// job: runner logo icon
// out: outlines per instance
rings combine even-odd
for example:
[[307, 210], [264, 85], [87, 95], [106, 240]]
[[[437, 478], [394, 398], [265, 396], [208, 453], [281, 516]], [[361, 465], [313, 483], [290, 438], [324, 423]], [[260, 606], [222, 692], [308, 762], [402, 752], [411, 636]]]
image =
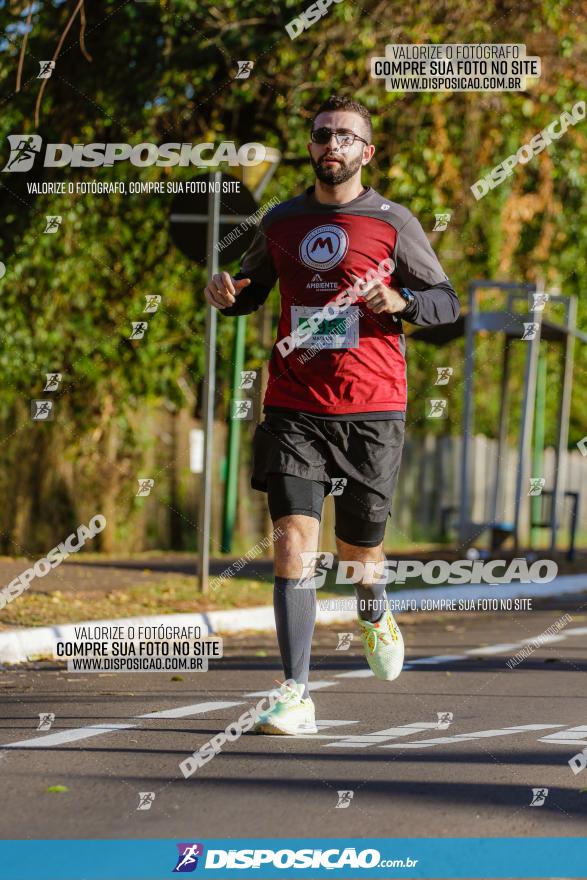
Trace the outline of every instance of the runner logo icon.
[[198, 857], [203, 856], [203, 845], [200, 843], [178, 843], [176, 845], [179, 853], [177, 863], [173, 871], [175, 873], [193, 872], [196, 868], [198, 863]]
[[312, 269], [327, 270], [332, 268], [340, 263], [348, 251], [349, 242], [347, 234], [341, 227], [333, 225], [323, 225], [308, 232], [300, 244], [300, 258], [304, 265]]
[[39, 153], [42, 145], [42, 138], [38, 135], [27, 135], [20, 134], [16, 135], [8, 135], [8, 139], [11, 151], [10, 156], [5, 167], [1, 170], [12, 172], [16, 171], [21, 172], [29, 171], [33, 166], [36, 157]]

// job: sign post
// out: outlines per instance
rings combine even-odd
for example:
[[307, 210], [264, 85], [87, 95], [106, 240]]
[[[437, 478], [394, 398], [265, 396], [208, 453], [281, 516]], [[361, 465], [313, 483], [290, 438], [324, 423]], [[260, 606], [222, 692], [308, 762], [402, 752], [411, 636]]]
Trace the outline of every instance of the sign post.
[[[206, 328], [205, 343], [206, 347], [203, 412], [204, 446], [204, 464], [202, 476], [198, 544], [198, 575], [200, 592], [205, 593], [208, 588], [211, 517], [212, 462], [216, 369], [215, 365], [217, 320], [217, 310], [207, 303], [206, 308]], [[217, 246], [219, 236], [220, 198], [215, 186], [213, 191], [208, 197], [207, 245], [207, 275], [209, 279], [218, 272], [218, 253]], [[220, 182], [221, 172], [213, 172], [212, 177], [213, 183]]]
[[[171, 223], [171, 235], [174, 242], [187, 256], [201, 263], [206, 262], [207, 279], [219, 272], [219, 251], [220, 231], [227, 233], [257, 210], [257, 204], [251, 192], [239, 182], [239, 190], [222, 197], [223, 207], [228, 207], [231, 212], [220, 213], [221, 197], [224, 182], [236, 180], [229, 175], [217, 171], [197, 178], [210, 191], [176, 196], [172, 204]], [[198, 579], [200, 592], [207, 593], [209, 572], [213, 462], [214, 412], [216, 393], [216, 369], [215, 365], [216, 347], [217, 310], [206, 303], [205, 365], [203, 407], [204, 455], [198, 527]], [[222, 249], [222, 260], [225, 264], [240, 256], [252, 241], [256, 229], [246, 228], [237, 239]], [[206, 235], [197, 235], [197, 226], [206, 226]]]

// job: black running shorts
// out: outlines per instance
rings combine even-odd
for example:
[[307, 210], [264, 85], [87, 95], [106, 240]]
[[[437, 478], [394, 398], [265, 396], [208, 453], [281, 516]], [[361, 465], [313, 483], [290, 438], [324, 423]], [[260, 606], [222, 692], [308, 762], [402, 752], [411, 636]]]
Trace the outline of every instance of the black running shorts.
[[270, 513], [274, 522], [282, 516], [296, 514], [308, 515], [321, 520], [324, 495], [333, 494], [335, 507], [335, 533], [338, 538], [352, 545], [371, 547], [381, 543], [390, 511], [400, 465], [404, 439], [405, 422], [400, 419], [342, 421], [322, 419], [312, 414], [285, 411], [281, 413], [266, 413], [264, 421], [257, 427], [254, 438], [252, 487], [268, 493]]

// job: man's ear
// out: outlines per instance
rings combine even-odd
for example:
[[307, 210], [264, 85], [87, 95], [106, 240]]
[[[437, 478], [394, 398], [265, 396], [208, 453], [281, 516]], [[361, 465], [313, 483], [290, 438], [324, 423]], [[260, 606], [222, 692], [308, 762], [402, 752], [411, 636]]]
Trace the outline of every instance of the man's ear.
[[362, 165], [367, 165], [372, 159], [375, 152], [375, 145], [369, 145], [368, 147], [364, 147], [363, 154], [363, 158]]

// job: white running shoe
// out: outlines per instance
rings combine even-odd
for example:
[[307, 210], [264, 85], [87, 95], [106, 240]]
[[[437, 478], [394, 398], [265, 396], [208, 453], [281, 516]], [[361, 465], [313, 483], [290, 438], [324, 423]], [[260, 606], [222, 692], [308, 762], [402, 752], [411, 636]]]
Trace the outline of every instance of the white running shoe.
[[376, 624], [359, 619], [360, 633], [367, 661], [375, 676], [379, 679], [390, 681], [398, 677], [402, 670], [404, 658], [404, 642], [400, 631], [391, 613], [388, 609]]
[[294, 682], [294, 686], [282, 684], [282, 695], [272, 708], [261, 714], [252, 729], [254, 733], [261, 734], [286, 735], [292, 736], [309, 733], [317, 733], [317, 728], [315, 722], [315, 707], [311, 698], [303, 699], [304, 684]]

